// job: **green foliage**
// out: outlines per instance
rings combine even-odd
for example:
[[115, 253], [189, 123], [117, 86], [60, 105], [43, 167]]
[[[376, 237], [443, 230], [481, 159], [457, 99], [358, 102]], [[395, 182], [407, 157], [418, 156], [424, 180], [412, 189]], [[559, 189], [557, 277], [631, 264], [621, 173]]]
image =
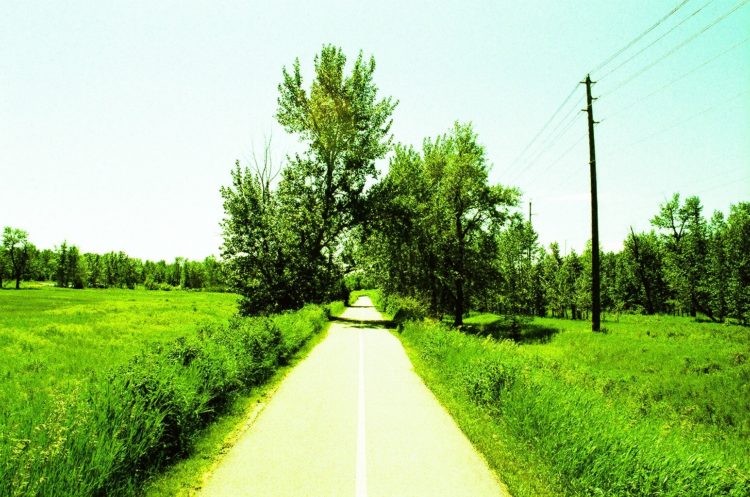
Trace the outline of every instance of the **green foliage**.
[[674, 298], [674, 303], [679, 310], [685, 310], [695, 317], [698, 311], [712, 316], [711, 310], [707, 305], [706, 283], [707, 269], [706, 263], [707, 251], [707, 229], [705, 220], [702, 216], [702, 207], [697, 197], [688, 197], [681, 206], [679, 194], [675, 194], [672, 199], [661, 205], [659, 214], [652, 219], [652, 223], [657, 229], [661, 230], [666, 263], [665, 272], [667, 281]]
[[325, 306], [327, 312], [329, 316], [337, 317], [342, 315], [346, 308], [346, 307], [343, 301], [335, 301]]
[[202, 261], [189, 261], [179, 257], [171, 265], [162, 260], [157, 262], [145, 261], [131, 257], [121, 251], [102, 254], [87, 253], [81, 254], [77, 247], [64, 242], [53, 251], [49, 249], [38, 250], [29, 242], [25, 231], [6, 227], [3, 246], [0, 250], [0, 289], [4, 278], [11, 276], [16, 280], [16, 287], [20, 288], [20, 280], [39, 281], [54, 281], [57, 286], [65, 288], [126, 288], [133, 289], [140, 284], [151, 290], [169, 290], [173, 288], [225, 291], [226, 287], [222, 263], [212, 256], [208, 256]]
[[[19, 290], [21, 280], [24, 279], [29, 268], [30, 262], [36, 249], [30, 241], [26, 232], [17, 228], [5, 227], [3, 231], [1, 253], [2, 251], [2, 261], [0, 261], [0, 270], [9, 272], [12, 279], [15, 279], [15, 288]], [[2, 278], [0, 278], [0, 283], [2, 283]]]
[[236, 310], [237, 295], [225, 293], [173, 292], [169, 294], [114, 289], [77, 291], [47, 286], [39, 286], [21, 291], [0, 291], [0, 354], [4, 359], [0, 363], [0, 431], [16, 433], [26, 425], [42, 424], [52, 410], [57, 398], [100, 376], [105, 369], [122, 364], [150, 343], [168, 341], [180, 336], [195, 335], [196, 323], [225, 322]]
[[382, 313], [386, 311], [383, 304], [384, 298], [383, 298], [381, 290], [377, 289], [364, 289], [362, 290], [355, 290], [350, 292], [348, 302], [349, 305], [353, 305], [357, 300], [360, 296], [364, 296], [369, 297], [374, 306]]
[[340, 48], [326, 45], [314, 60], [315, 75], [309, 90], [304, 89], [299, 61], [295, 61], [291, 71], [283, 68], [283, 80], [279, 87], [277, 121], [289, 132], [297, 135], [308, 147], [304, 154], [289, 157], [276, 190], [272, 189], [271, 180], [275, 176], [270, 165], [267, 146], [264, 167], [257, 166], [255, 171], [241, 170], [238, 163], [232, 174], [233, 186], [223, 189], [225, 218], [222, 224], [224, 237], [223, 256], [227, 261], [233, 289], [243, 296], [242, 309], [247, 315], [300, 307], [305, 302], [322, 302], [344, 297], [342, 248], [349, 233], [362, 222], [366, 203], [365, 186], [376, 174], [375, 161], [384, 157], [391, 145], [390, 128], [394, 102], [389, 98], [378, 100], [373, 78], [375, 67], [374, 59], [365, 60], [360, 53], [349, 74], [345, 74], [346, 58]]
[[[513, 495], [561, 494], [575, 496], [601, 495], [622, 496], [750, 495], [750, 415], [749, 366], [745, 356], [746, 334], [743, 328], [691, 323], [681, 318], [631, 318], [607, 324], [608, 335], [592, 335], [585, 323], [537, 318], [531, 325], [562, 329], [549, 342], [525, 345], [476, 338], [435, 323], [406, 323], [401, 336], [420, 372], [469, 433], [490, 433], [500, 440], [475, 440], [504, 475]], [[526, 481], [518, 468], [530, 448], [539, 463], [534, 472], [557, 475], [558, 481]], [[503, 450], [504, 458], [495, 457], [495, 450]], [[558, 488], [539, 491], [548, 484]], [[515, 451], [502, 446], [515, 443]]]
[[225, 408], [237, 392], [264, 382], [279, 365], [285, 363], [308, 338], [322, 329], [326, 322], [325, 312], [320, 307], [307, 307], [296, 313], [250, 319], [236, 318], [227, 325], [206, 325], [196, 334], [153, 346], [123, 365], [82, 385], [72, 393], [60, 396], [44, 423], [31, 422], [14, 417], [15, 428], [0, 430], [0, 495], [135, 495], [141, 481], [153, 471], [190, 451], [196, 433]]
[[413, 297], [406, 297], [393, 294], [388, 294], [378, 303], [383, 307], [385, 314], [392, 317], [393, 322], [397, 324], [400, 330], [405, 322], [412, 321], [421, 321], [427, 316], [425, 303]]
[[731, 206], [726, 226], [725, 241], [726, 259], [730, 262], [727, 298], [731, 315], [746, 324], [750, 323], [750, 202], [745, 202]]
[[295, 249], [289, 239], [285, 220], [281, 218], [278, 198], [271, 190], [270, 163], [264, 163], [265, 168], [251, 171], [247, 168], [241, 168], [238, 160], [232, 172], [232, 187], [222, 187], [221, 192], [224, 202], [225, 217], [222, 223], [223, 237], [222, 256], [226, 263], [230, 286], [243, 297], [241, 308], [246, 314], [275, 311], [279, 309], [296, 307], [302, 305], [302, 296], [294, 282], [296, 276], [290, 254]]
[[370, 242], [375, 261], [374, 270], [386, 294], [398, 294], [428, 301], [433, 314], [452, 313], [459, 325], [466, 308], [493, 284], [493, 263], [498, 251], [495, 237], [508, 215], [508, 208], [517, 202], [518, 191], [488, 183], [489, 165], [486, 160], [485, 152], [471, 126], [456, 123], [450, 133], [433, 140], [425, 140], [421, 155], [411, 148], [397, 146], [387, 177], [373, 189], [375, 232]]

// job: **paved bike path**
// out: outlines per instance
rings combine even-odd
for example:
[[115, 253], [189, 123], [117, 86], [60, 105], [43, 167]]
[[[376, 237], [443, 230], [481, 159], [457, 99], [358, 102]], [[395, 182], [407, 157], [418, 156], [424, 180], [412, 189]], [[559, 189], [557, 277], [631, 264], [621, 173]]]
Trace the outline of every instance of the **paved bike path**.
[[[484, 497], [504, 495], [490, 470], [448, 414], [414, 372], [400, 342], [387, 330], [350, 322], [333, 322], [326, 338], [311, 351], [307, 358], [290, 372], [251, 428], [243, 434], [207, 480], [201, 496], [304, 497]], [[364, 296], [357, 301], [356, 307], [348, 308], [341, 318], [371, 322], [383, 319]]]

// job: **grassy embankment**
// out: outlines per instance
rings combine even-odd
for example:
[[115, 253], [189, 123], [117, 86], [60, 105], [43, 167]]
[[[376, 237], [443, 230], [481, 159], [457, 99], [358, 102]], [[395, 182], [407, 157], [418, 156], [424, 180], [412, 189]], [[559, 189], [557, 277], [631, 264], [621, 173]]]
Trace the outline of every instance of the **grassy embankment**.
[[[170, 293], [109, 290], [78, 291], [53, 289], [0, 292], [0, 344], [5, 361], [0, 387], [4, 400], [0, 422], [0, 495], [133, 495], [139, 492], [141, 482], [156, 469], [188, 455], [210, 421], [233, 406], [239, 394], [268, 380], [279, 367], [289, 362], [306, 341], [324, 327], [327, 313], [318, 306], [269, 318], [233, 319], [227, 325], [236, 297], [230, 295], [183, 292]], [[28, 396], [14, 401], [13, 395]]]
[[456, 331], [441, 323], [407, 322], [400, 336], [417, 370], [517, 497], [550, 495], [665, 496], [750, 496], [750, 333], [743, 327], [692, 322], [685, 318], [625, 316], [618, 322], [606, 322], [607, 334], [590, 333], [590, 323], [537, 318], [515, 334], [515, 341], [500, 341], [481, 335], [488, 331], [503, 335], [493, 324], [498, 318], [485, 315], [467, 319], [467, 329], [477, 335]]

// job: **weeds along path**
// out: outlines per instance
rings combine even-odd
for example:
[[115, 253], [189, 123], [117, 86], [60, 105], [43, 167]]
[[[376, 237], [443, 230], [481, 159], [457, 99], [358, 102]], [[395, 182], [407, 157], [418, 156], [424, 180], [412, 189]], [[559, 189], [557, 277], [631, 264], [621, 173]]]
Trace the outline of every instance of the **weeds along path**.
[[254, 425], [242, 436], [219, 464], [202, 489], [201, 496], [293, 497], [297, 496], [344, 497], [440, 497], [484, 497], [505, 495], [487, 465], [414, 371], [398, 339], [372, 322], [383, 320], [367, 297], [360, 297], [355, 306], [347, 309], [342, 318], [350, 322], [333, 322], [327, 337], [285, 379]]

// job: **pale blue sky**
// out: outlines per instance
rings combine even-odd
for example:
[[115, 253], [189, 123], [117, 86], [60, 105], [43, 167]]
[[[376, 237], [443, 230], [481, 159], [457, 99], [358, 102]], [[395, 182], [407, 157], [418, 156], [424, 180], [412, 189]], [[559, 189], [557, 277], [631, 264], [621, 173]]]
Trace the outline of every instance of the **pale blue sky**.
[[[87, 251], [121, 250], [142, 258], [202, 257], [219, 251], [222, 210], [218, 188], [227, 182], [234, 159], [246, 160], [272, 134], [274, 155], [279, 159], [297, 146], [273, 120], [281, 68], [299, 57], [309, 80], [312, 58], [324, 43], [339, 44], [352, 59], [360, 49], [377, 58], [375, 79], [382, 93], [400, 100], [392, 127], [396, 140], [415, 145], [450, 128], [454, 120], [472, 121], [493, 164], [492, 181], [518, 185], [533, 202], [534, 223], [545, 245], [554, 240], [580, 251], [589, 237], [588, 156], [585, 114], [572, 109], [584, 92], [582, 85], [541, 137], [519, 158], [521, 153], [580, 78], [678, 4], [678, 0], [626, 0], [619, 2], [549, 1], [359, 2], [99, 1], [4, 1], [0, 22], [0, 224], [25, 228], [38, 246], [51, 247], [66, 239]], [[631, 225], [644, 230], [661, 202], [674, 191], [699, 195], [709, 213], [750, 197], [750, 10], [747, 0], [688, 0], [680, 10], [619, 58], [592, 75], [599, 100], [595, 105], [599, 175], [601, 242], [606, 249], [619, 248]], [[618, 89], [620, 84], [739, 4], [739, 9]], [[674, 27], [671, 32], [610, 74], [605, 74]], [[728, 49], [726, 53], [697, 69], [701, 64]]]

